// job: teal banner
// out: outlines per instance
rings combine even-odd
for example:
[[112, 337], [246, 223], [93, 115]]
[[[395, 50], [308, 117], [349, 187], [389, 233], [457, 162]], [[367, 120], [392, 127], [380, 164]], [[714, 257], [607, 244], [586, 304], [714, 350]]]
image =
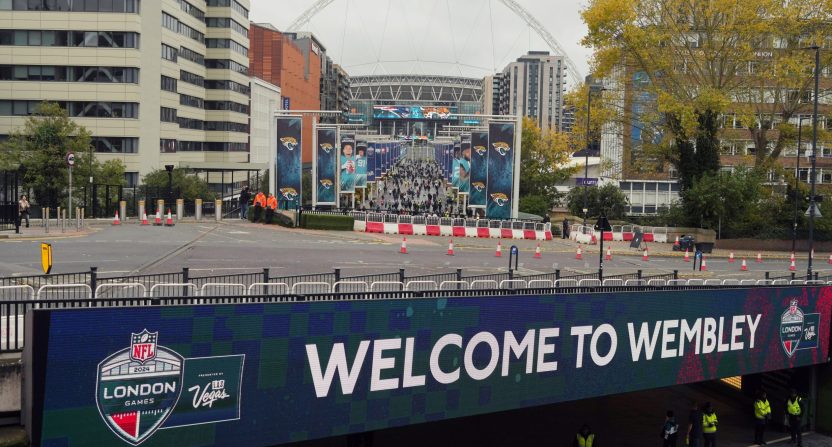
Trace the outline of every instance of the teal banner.
[[339, 157], [339, 164], [340, 168], [339, 177], [339, 193], [354, 193], [356, 185], [356, 162], [355, 147], [356, 145], [355, 136], [351, 134], [341, 134]]
[[31, 410], [27, 427], [33, 446], [145, 445], [150, 446], [266, 446], [634, 391], [824, 363], [829, 357], [832, 287], [808, 287], [648, 292], [397, 299], [228, 305], [120, 307], [29, 311], [26, 346], [25, 391]]
[[486, 192], [487, 205], [486, 210], [486, 217], [493, 219], [508, 219], [512, 217], [511, 213], [513, 200], [517, 199], [513, 197], [514, 173], [514, 157], [515, 123], [511, 122], [489, 122], [489, 141]]
[[316, 188], [316, 204], [321, 205], [336, 205], [336, 180], [337, 176], [336, 165], [337, 154], [336, 145], [336, 128], [318, 128], [317, 130], [317, 143], [314, 168], [314, 176]]
[[275, 187], [277, 191], [275, 194], [282, 208], [286, 207], [293, 208], [301, 204], [301, 179], [302, 121], [301, 117], [281, 117], [276, 119], [277, 141], [277, 149], [275, 172]]
[[486, 191], [488, 160], [488, 133], [474, 131], [471, 136], [471, 157], [470, 182], [470, 189], [469, 208], [485, 208], [487, 203], [486, 196]]
[[367, 182], [367, 141], [357, 141], [356, 144], [355, 166], [356, 170], [355, 179], [355, 188], [360, 189], [366, 188]]

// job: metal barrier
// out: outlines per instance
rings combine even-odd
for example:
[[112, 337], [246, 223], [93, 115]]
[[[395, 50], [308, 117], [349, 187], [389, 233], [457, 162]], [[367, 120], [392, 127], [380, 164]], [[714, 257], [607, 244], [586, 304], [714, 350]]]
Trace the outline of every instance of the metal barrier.
[[494, 289], [499, 288], [499, 283], [495, 280], [472, 280], [468, 285], [468, 289]]
[[[520, 279], [509, 279], [500, 281], [498, 289], [505, 289], [514, 290], [519, 288], [514, 286], [514, 284], [521, 285], [519, 289], [523, 289], [527, 288], [527, 281]], [[503, 287], [508, 284], [511, 287]]]
[[[157, 284], [152, 286], [149, 292], [149, 297], [159, 297], [163, 296], [172, 297], [183, 297], [191, 295], [192, 296], [197, 296], [199, 290], [196, 285], [189, 283], [163, 283], [161, 284]], [[157, 291], [167, 290], [165, 289], [171, 289], [175, 290], [178, 289], [178, 292], [173, 294], [157, 293]]]
[[[289, 293], [290, 291], [288, 284], [284, 283], [254, 283], [249, 286], [247, 290], [247, 295], [284, 295]], [[253, 293], [259, 288], [263, 293]], [[277, 292], [273, 292], [272, 289], [277, 289]]]
[[[436, 281], [424, 280], [414, 280], [412, 281], [408, 281], [405, 286], [405, 291], [412, 291], [433, 290], [438, 290], [438, 285]], [[423, 285], [428, 287], [425, 288], [419, 287]]]
[[638, 279], [630, 279], [625, 281], [625, 286], [629, 287], [636, 286], [642, 286], [646, 285], [647, 281], [646, 280]]
[[46, 299], [42, 297], [42, 293], [48, 293], [51, 291], [55, 291], [67, 293], [67, 292], [72, 293], [72, 291], [79, 290], [83, 291], [88, 299], [92, 298], [92, 290], [89, 285], [83, 284], [56, 284], [54, 285], [44, 285], [39, 288], [36, 294], [36, 299], [39, 300]]
[[647, 285], [649, 286], [656, 287], [662, 287], [667, 285], [667, 280], [661, 279], [651, 279], [647, 281]]
[[34, 288], [28, 285], [15, 285], [11, 286], [0, 286], [0, 301], [12, 301], [26, 299], [31, 300], [35, 300], [35, 292]]
[[554, 286], [555, 288], [564, 287], [578, 287], [578, 280], [574, 279], [559, 279], [554, 281]]
[[[298, 294], [300, 287], [313, 287], [326, 289], [326, 293], [331, 292], [331, 285], [327, 282], [317, 282], [311, 281], [313, 282], [298, 282], [292, 285], [291, 290], [291, 294]], [[321, 293], [319, 292], [313, 292], [316, 293]]]
[[601, 280], [597, 279], [583, 279], [578, 281], [578, 286], [581, 287], [599, 287], [603, 284], [601, 284]]
[[606, 287], [613, 286], [624, 286], [625, 284], [623, 279], [604, 279], [602, 283], [602, 286]]
[[[244, 284], [226, 283], [204, 283], [200, 289], [200, 296], [243, 296], [247, 295], [247, 289]], [[214, 293], [207, 293], [212, 292]]]
[[335, 282], [332, 286], [332, 292], [337, 293], [363, 292], [367, 292], [369, 287], [367, 283], [362, 281], [353, 281], [346, 280]]
[[554, 288], [554, 281], [548, 280], [534, 279], [536, 280], [529, 280], [527, 286], [529, 288]]
[[[94, 292], [94, 298], [126, 298], [145, 297], [147, 294], [147, 290], [144, 284], [132, 282], [133, 283], [107, 283], [98, 285]], [[134, 293], [122, 293], [123, 292], [132, 290], [138, 291], [138, 294]], [[111, 293], [103, 293], [106, 291]], [[114, 293], [118, 295], [113, 296]]]
[[[467, 290], [469, 284], [465, 281], [442, 281], [439, 286], [439, 290], [453, 290], [458, 289]], [[446, 288], [446, 285], [454, 285], [457, 287], [451, 288]]]
[[[375, 281], [370, 286], [370, 292], [385, 291], [402, 291], [406, 289], [404, 283], [396, 281]], [[386, 286], [397, 286], [395, 290], [378, 290]]]

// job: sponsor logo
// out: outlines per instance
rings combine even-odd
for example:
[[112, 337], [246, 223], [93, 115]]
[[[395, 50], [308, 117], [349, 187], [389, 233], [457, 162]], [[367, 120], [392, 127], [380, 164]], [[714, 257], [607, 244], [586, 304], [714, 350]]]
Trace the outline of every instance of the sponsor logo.
[[483, 156], [485, 155], [487, 150], [486, 147], [477, 145], [473, 147], [474, 150], [478, 155]]
[[333, 150], [333, 145], [329, 143], [323, 143], [319, 145], [322, 150], [328, 154]]
[[225, 380], [214, 380], [207, 383], [204, 386], [194, 385], [187, 390], [192, 393], [192, 405], [195, 410], [201, 407], [207, 407], [212, 408], [215, 402], [227, 399], [232, 396], [226, 392], [225, 385]]
[[96, 402], [100, 415], [112, 432], [121, 439], [133, 445], [139, 445], [156, 432], [170, 415], [177, 403], [181, 394], [184, 358], [176, 352], [157, 344], [159, 333], [146, 330], [131, 334], [131, 345], [109, 356], [98, 365], [96, 391]]
[[328, 179], [321, 179], [320, 182], [323, 187], [328, 190], [333, 186], [333, 184], [332, 180]]
[[290, 201], [294, 201], [298, 195], [297, 191], [293, 188], [289, 187], [285, 188], [280, 188], [280, 193], [286, 200]]
[[481, 182], [474, 182], [470, 185], [478, 192], [483, 192], [481, 191], [485, 190], [485, 184]]
[[493, 193], [495, 194], [491, 194], [491, 197], [495, 204], [496, 204], [501, 207], [508, 203], [509, 199], [504, 193]]
[[297, 141], [295, 138], [291, 137], [284, 137], [280, 139], [280, 140], [282, 144], [287, 150], [292, 151], [297, 147]]
[[789, 306], [783, 313], [780, 320], [780, 334], [781, 344], [787, 356], [792, 357], [797, 350], [816, 349], [818, 345], [819, 314], [805, 314], [798, 304], [797, 299], [791, 299]]
[[497, 142], [492, 144], [494, 148], [494, 150], [498, 152], [501, 156], [505, 156], [511, 148], [508, 143], [502, 142]]

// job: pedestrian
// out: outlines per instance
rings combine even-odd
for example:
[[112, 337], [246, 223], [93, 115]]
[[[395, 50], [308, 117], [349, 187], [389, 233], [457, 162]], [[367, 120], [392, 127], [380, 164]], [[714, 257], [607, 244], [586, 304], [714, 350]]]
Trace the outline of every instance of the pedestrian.
[[796, 441], [798, 447], [802, 447], [802, 435], [801, 431], [802, 419], [802, 407], [801, 409], [802, 400], [798, 395], [796, 389], [791, 389], [789, 398], [787, 399], [786, 403], [791, 439], [790, 443], [795, 443]]
[[249, 203], [251, 196], [250, 190], [248, 186], [245, 186], [242, 190], [239, 196], [240, 210], [240, 219], [247, 219]]
[[755, 428], [754, 433], [754, 443], [758, 445], [765, 445], [764, 436], [766, 426], [768, 421], [771, 417], [771, 409], [765, 391], [761, 390], [758, 394], [757, 398], [754, 403]]
[[550, 217], [548, 213], [548, 212], [544, 214], [542, 221], [544, 224], [549, 223], [550, 223]]
[[576, 435], [573, 441], [573, 447], [598, 447], [598, 443], [596, 439], [595, 440], [595, 436], [588, 424], [584, 424]]
[[253, 221], [258, 222], [263, 217], [263, 213], [266, 206], [266, 195], [261, 191], [256, 194], [254, 201], [254, 217]]
[[567, 239], [569, 236], [569, 220], [565, 217], [562, 223], [562, 239]]
[[667, 410], [666, 416], [661, 435], [663, 440], [663, 447], [676, 447], [677, 443], [679, 426], [675, 418], [673, 410]]
[[710, 402], [705, 404], [702, 420], [702, 429], [704, 441], [704, 447], [716, 447], [716, 435], [718, 424], [717, 416]]
[[692, 405], [689, 416], [689, 423], [686, 438], [686, 444], [690, 447], [700, 447], [700, 440], [702, 436], [702, 423], [703, 417], [701, 412], [698, 407], [698, 405], [695, 401]]
[[30, 204], [28, 200], [26, 195], [22, 195], [18, 203], [19, 207], [19, 215], [18, 226], [22, 226], [23, 222], [24, 218], [26, 222], [26, 228], [29, 228], [30, 224], [29, 216], [30, 212]]
[[270, 223], [279, 203], [276, 198], [273, 194], [269, 194], [266, 205], [266, 215], [264, 223], [268, 224]]

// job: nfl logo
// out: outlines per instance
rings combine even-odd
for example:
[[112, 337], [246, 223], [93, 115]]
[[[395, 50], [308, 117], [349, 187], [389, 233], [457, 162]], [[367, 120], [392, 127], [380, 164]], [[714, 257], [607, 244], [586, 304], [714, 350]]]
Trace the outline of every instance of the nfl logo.
[[158, 332], [150, 332], [145, 329], [140, 333], [131, 333], [130, 359], [138, 362], [142, 364], [156, 358], [157, 346]]
[[781, 316], [780, 329], [780, 334], [782, 346], [787, 356], [792, 357], [797, 350], [803, 336], [804, 314], [799, 307], [796, 299], [792, 299], [788, 308]]

